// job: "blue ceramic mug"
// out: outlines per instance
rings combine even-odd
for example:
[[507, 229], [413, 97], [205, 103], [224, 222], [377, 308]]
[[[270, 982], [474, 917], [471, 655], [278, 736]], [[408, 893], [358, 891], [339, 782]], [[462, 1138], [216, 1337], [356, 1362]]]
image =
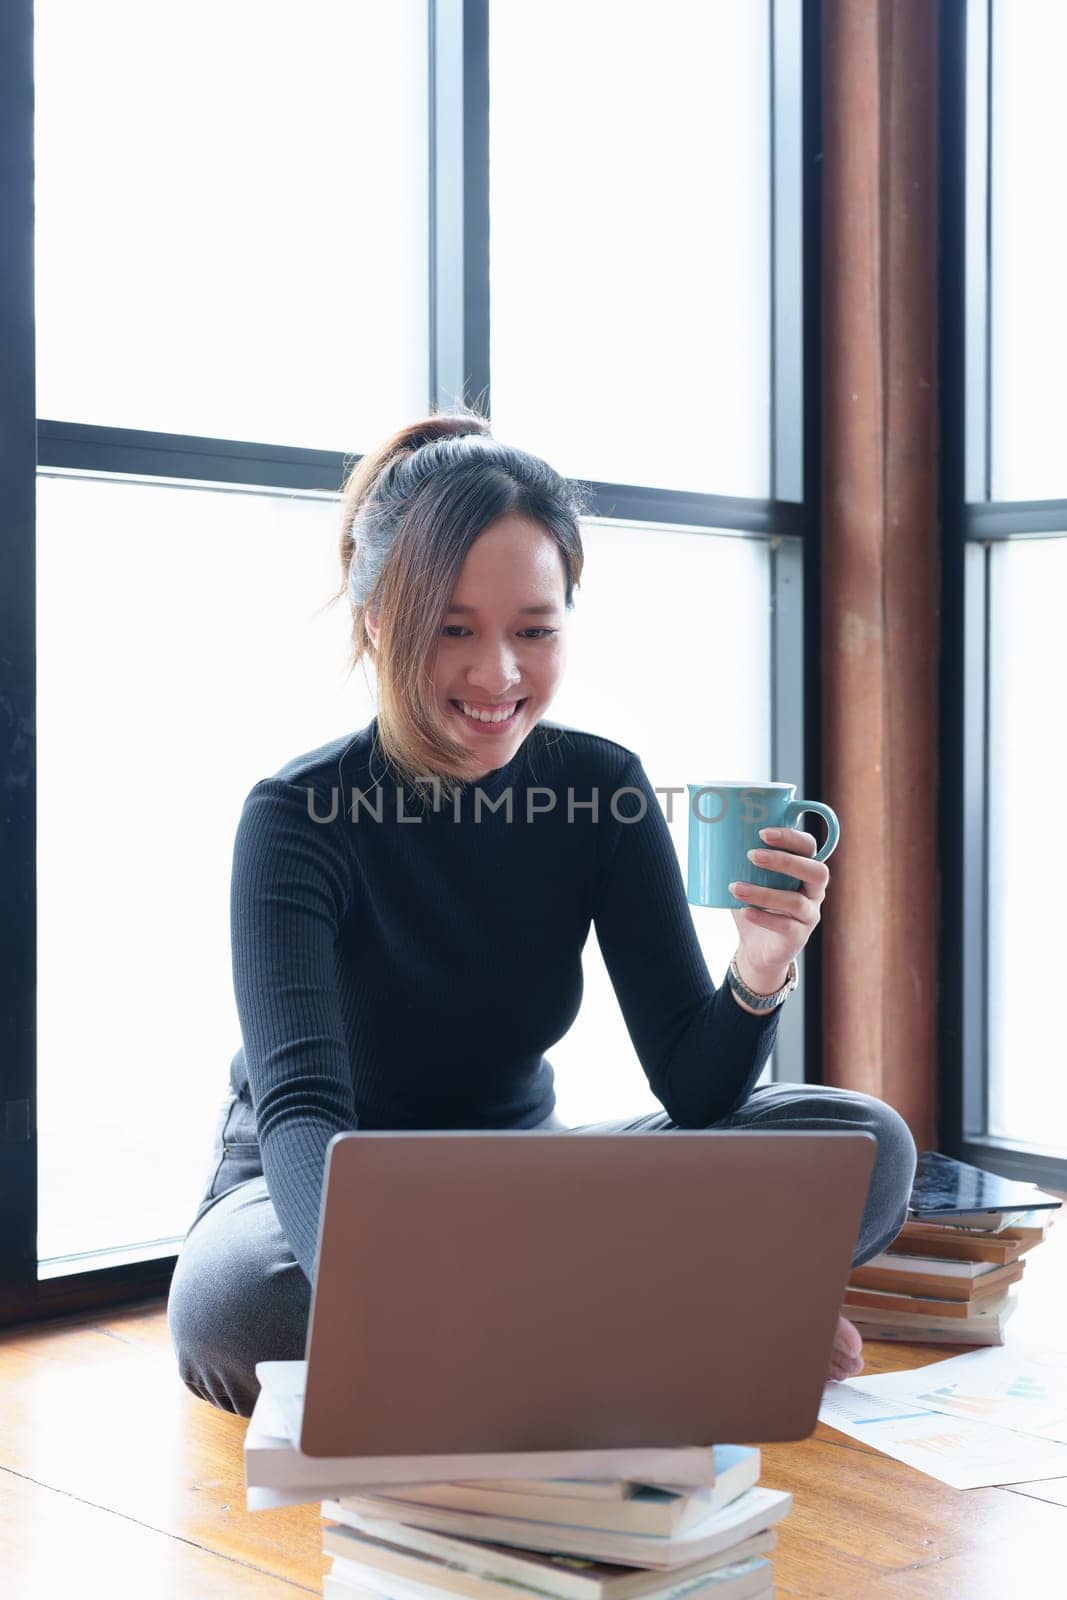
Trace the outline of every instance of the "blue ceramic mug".
[[805, 812], [817, 812], [827, 822], [827, 838], [813, 859], [827, 860], [840, 840], [840, 824], [832, 808], [818, 801], [794, 798], [797, 785], [783, 782], [710, 781], [703, 784], [689, 784], [688, 861], [687, 898], [691, 904], [727, 908], [741, 907], [748, 904], [728, 891], [729, 882], [746, 881], [756, 885], [785, 890], [801, 889], [801, 879], [758, 866], [747, 858], [748, 849], [776, 847], [758, 836], [764, 827], [796, 828]]

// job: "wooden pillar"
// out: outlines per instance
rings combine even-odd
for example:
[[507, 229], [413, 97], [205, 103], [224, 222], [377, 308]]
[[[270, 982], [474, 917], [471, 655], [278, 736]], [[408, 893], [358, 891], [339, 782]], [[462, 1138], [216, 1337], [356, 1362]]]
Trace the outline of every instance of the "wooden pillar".
[[824, 1082], [875, 1094], [903, 1113], [920, 1147], [932, 1147], [936, 1139], [938, 982], [937, 744], [940, 583], [937, 412], [937, 5], [934, 0], [823, 0], [823, 522], [821, 532], [822, 793], [843, 823], [822, 925]]

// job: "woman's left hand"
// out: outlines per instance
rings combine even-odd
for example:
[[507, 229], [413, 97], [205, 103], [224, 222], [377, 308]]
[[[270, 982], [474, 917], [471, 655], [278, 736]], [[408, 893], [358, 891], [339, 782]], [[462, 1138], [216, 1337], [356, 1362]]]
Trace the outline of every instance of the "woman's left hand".
[[781, 829], [777, 838], [767, 838], [772, 829], [762, 829], [759, 834], [763, 844], [756, 851], [753, 865], [802, 880], [800, 889], [795, 891], [763, 887], [741, 881], [730, 885], [731, 892], [746, 903], [743, 908], [730, 908], [739, 931], [742, 969], [782, 982], [790, 962], [806, 944], [821, 918], [820, 906], [825, 896], [830, 876], [827, 864], [813, 860], [818, 847], [813, 835], [797, 829]]

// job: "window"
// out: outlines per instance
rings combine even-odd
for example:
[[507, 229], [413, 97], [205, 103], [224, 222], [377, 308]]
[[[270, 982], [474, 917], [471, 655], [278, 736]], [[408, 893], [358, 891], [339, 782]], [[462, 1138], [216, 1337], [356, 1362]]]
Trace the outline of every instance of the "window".
[[1058, 376], [1067, 352], [1067, 314], [1057, 264], [1067, 236], [1056, 204], [1067, 117], [1054, 68], [1067, 41], [1067, 17], [1055, 0], [968, 0], [967, 7], [946, 9], [943, 193], [942, 310], [945, 393], [947, 564], [961, 595], [959, 618], [947, 607], [946, 672], [947, 916], [946, 1137], [957, 1154], [980, 1165], [1060, 1187], [1067, 1181], [1067, 1101], [1050, 1016], [1060, 981], [1063, 941], [1057, 911], [1066, 874], [1045, 846], [1064, 776], [1060, 690], [1067, 666], [1059, 604], [1067, 574], [1067, 478], [1062, 449], [1067, 413]]
[[[318, 0], [299, 15], [275, 0], [255, 8], [195, 0], [173, 15], [126, 0], [91, 6], [39, 0], [34, 15], [37, 408], [75, 435], [84, 424], [111, 439], [108, 458], [42, 469], [37, 492], [38, 1256], [41, 1277], [62, 1276], [78, 1264], [148, 1258], [184, 1234], [206, 1181], [213, 1120], [240, 1037], [230, 978], [228, 880], [234, 830], [246, 790], [289, 758], [374, 715], [363, 676], [344, 679], [347, 621], [341, 607], [319, 611], [339, 580], [337, 496], [270, 481], [232, 493], [244, 448], [330, 451], [337, 460], [426, 409], [428, 390], [428, 44], [426, 0], [389, 5]], [[177, 461], [185, 436], [222, 441], [200, 464]], [[150, 472], [124, 444], [163, 436]]]
[[38, 479], [38, 1248], [43, 1275], [70, 1269], [70, 1258], [95, 1252], [137, 1254], [129, 1247], [184, 1235], [206, 1182], [213, 1103], [222, 1099], [230, 1059], [241, 1043], [230, 974], [228, 880], [234, 833], [245, 793], [260, 777], [375, 714], [361, 674], [342, 679], [349, 620], [340, 606], [322, 613], [323, 598], [338, 584], [336, 501], [43, 475]]
[[1067, 107], [1062, 88], [1062, 64], [1067, 54], [1067, 10], [1060, 0], [994, 0], [991, 13], [990, 194], [991, 438], [991, 498], [1000, 501], [1036, 500], [1067, 496], [1067, 412], [1062, 377], [1067, 361], [1067, 313], [1062, 266], [1067, 253], [1067, 210], [1054, 200], [1062, 178], [1062, 153], [1067, 142]]
[[1056, 847], [1062, 798], [1067, 792], [1067, 745], [1057, 733], [1063, 726], [1062, 688], [1067, 679], [1067, 649], [1061, 608], [1067, 589], [1067, 535], [1058, 538], [1000, 542], [990, 550], [989, 855], [989, 1076], [988, 1131], [994, 1138], [1067, 1152], [1067, 1074], [1063, 1069], [1063, 1046], [1052, 1037], [1052, 1002], [1062, 983], [1066, 944], [1061, 910], [1067, 899], [1067, 861]]
[[[638, 748], [655, 784], [694, 782], [708, 764], [804, 781], [803, 551], [816, 514], [803, 474], [814, 436], [801, 411], [820, 326], [803, 312], [814, 210], [802, 187], [818, 148], [800, 113], [818, 55], [799, 0], [642, 6], [537, 7], [534, 23], [495, 1], [317, 0], [303, 10], [195, 1], [168, 17], [130, 1], [16, 0], [19, 48], [0, 58], [0, 98], [16, 119], [0, 231], [25, 269], [0, 307], [10, 378], [0, 399], [0, 447], [8, 468], [11, 590], [0, 595], [3, 702], [36, 714], [32, 757], [17, 718], [1, 724], [11, 805], [0, 818], [3, 916], [15, 933], [0, 1012], [2, 1116], [0, 1300], [5, 1318], [106, 1303], [163, 1286], [206, 1176], [211, 1134], [240, 1036], [231, 987], [228, 891], [234, 825], [254, 781], [374, 714], [372, 673], [346, 676], [347, 613], [324, 604], [337, 585], [338, 488], [355, 455], [419, 412], [463, 398], [488, 403], [493, 424], [591, 486], [586, 576], [572, 621], [571, 664], [554, 713]], [[648, 1091], [593, 937], [585, 947], [586, 1008], [554, 1054], [563, 1117], [575, 1122], [645, 1110]], [[662, 716], [650, 666], [665, 680], [729, 677], [736, 691], [690, 724]], [[803, 1075], [803, 967], [769, 1070]], [[697, 932], [717, 981], [736, 942], [733, 920], [696, 907]], [[644, 604], [652, 570], [666, 601], [640, 638], [619, 638], [615, 612]], [[686, 817], [678, 806], [671, 825], [683, 860]]]
[[359, 448], [422, 409], [428, 391], [426, 0], [313, 0], [298, 15], [282, 0], [261, 0], [252, 8], [232, 0], [185, 0], [177, 11], [128, 0], [37, 0], [34, 10], [37, 387], [39, 416], [118, 427], [340, 451]]
[[[602, 521], [583, 526], [586, 563], [569, 628], [567, 673], [551, 714], [568, 725], [593, 729], [637, 751], [654, 787], [666, 790], [728, 773], [771, 772], [771, 560], [767, 542], [706, 530], [681, 530]], [[650, 1090], [623, 1019], [593, 931], [583, 953], [584, 991], [581, 1012], [566, 1036], [548, 1054], [556, 1070], [558, 1111], [568, 1125], [640, 1115], [661, 1109]], [[693, 907], [694, 923], [713, 981], [720, 983], [737, 944], [737, 928], [728, 910]], [[660, 801], [682, 863], [687, 859], [687, 792]], [[703, 694], [701, 685], [735, 683], [733, 696]], [[678, 716], [671, 705], [683, 704], [697, 716]]]
[[718, 0], [664, 0], [654, 9], [607, 0], [542, 0], [534, 11], [497, 0], [490, 7], [491, 355], [494, 423], [505, 437], [523, 438], [565, 472], [592, 479], [736, 496], [762, 496], [770, 493], [771, 221], [769, 7]]

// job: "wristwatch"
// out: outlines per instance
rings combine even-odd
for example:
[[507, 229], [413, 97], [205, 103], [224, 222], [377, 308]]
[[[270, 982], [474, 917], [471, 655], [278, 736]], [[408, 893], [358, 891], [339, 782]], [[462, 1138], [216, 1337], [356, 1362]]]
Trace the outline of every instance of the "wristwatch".
[[727, 975], [728, 984], [738, 996], [750, 1006], [761, 1011], [771, 1011], [781, 1004], [798, 985], [798, 974], [795, 959], [791, 960], [788, 971], [786, 983], [778, 990], [768, 995], [758, 994], [745, 985], [741, 977], [735, 958], [731, 960]]

